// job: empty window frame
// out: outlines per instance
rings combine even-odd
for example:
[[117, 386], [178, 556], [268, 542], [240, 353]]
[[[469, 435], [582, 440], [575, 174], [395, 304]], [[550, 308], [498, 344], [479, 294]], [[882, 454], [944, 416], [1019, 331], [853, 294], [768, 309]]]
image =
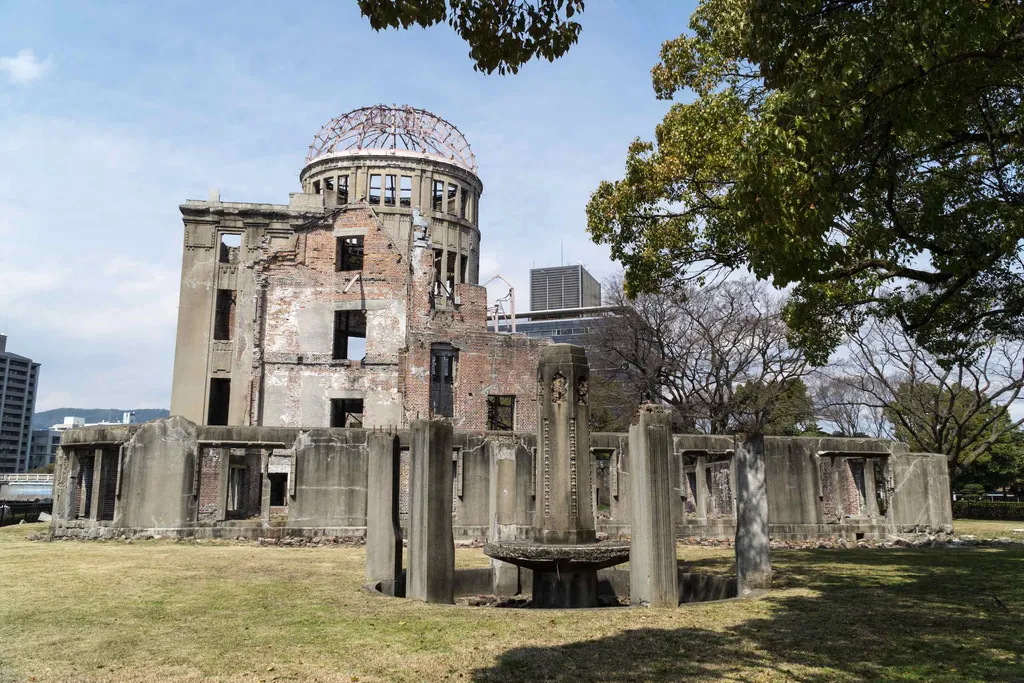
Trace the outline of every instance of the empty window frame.
[[397, 200], [397, 176], [389, 174], [385, 175], [384, 198], [384, 205], [393, 207], [396, 206]]
[[443, 211], [444, 198], [444, 181], [440, 180], [433, 180], [432, 184], [431, 205], [431, 209], [436, 212], [440, 212]]
[[241, 234], [221, 233], [220, 236], [219, 262], [229, 264], [237, 264], [239, 260], [239, 254], [241, 243]]
[[338, 237], [336, 241], [336, 271], [357, 271], [363, 269], [364, 251], [364, 237], [361, 235], [349, 236]]
[[446, 212], [451, 215], [456, 215], [457, 211], [457, 199], [459, 186], [453, 183], [448, 183], [447, 206]]
[[458, 360], [458, 351], [448, 344], [437, 344], [432, 347], [431, 354], [431, 413], [437, 416], [454, 417], [454, 383], [456, 376]]
[[467, 188], [461, 186], [460, 191], [459, 215], [461, 219], [466, 219], [467, 215], [468, 193], [469, 195]]
[[379, 174], [371, 174], [369, 184], [369, 203], [372, 205], [380, 205], [381, 201], [381, 180], [382, 176]]
[[464, 283], [468, 282], [468, 256], [464, 255], [460, 255], [460, 282]]
[[236, 298], [236, 291], [228, 289], [217, 289], [214, 328], [214, 340], [231, 341], [235, 324]]
[[331, 411], [330, 426], [334, 428], [361, 428], [363, 425], [363, 416], [364, 404], [363, 399], [331, 399], [330, 404]]
[[230, 393], [230, 379], [220, 378], [211, 378], [209, 389], [208, 416], [207, 425], [228, 425]]
[[314, 194], [319, 195], [322, 193], [321, 183], [319, 180], [315, 180], [312, 185]]
[[412, 204], [412, 176], [401, 176], [400, 181], [400, 199], [399, 197], [400, 206], [404, 208], [410, 208]]
[[366, 313], [364, 309], [354, 311], [335, 311], [334, 323], [333, 356], [334, 360], [361, 360], [365, 357], [366, 343]]
[[269, 473], [267, 476], [270, 486], [270, 506], [275, 507], [287, 506], [287, 483], [288, 473]]
[[494, 431], [512, 431], [514, 427], [515, 396], [487, 396], [487, 429]]
[[343, 175], [338, 177], [338, 203], [345, 204], [349, 202], [349, 175]]
[[324, 194], [326, 195], [334, 191], [334, 183], [332, 178], [323, 178], [323, 184]]

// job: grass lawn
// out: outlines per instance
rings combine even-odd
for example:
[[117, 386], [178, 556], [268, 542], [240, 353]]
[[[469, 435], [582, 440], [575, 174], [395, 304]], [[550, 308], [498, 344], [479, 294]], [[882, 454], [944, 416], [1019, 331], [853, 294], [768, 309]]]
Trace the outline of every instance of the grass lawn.
[[[697, 604], [674, 609], [606, 609], [575, 612], [434, 606], [362, 593], [363, 548], [284, 548], [225, 543], [119, 542], [30, 542], [24, 536], [40, 525], [0, 528], [0, 681], [154, 681], [211, 679], [225, 681], [597, 681], [756, 680], [844, 681], [869, 679], [1024, 681], [1024, 550], [1020, 548], [814, 550], [773, 552], [777, 590], [764, 599]], [[684, 547], [679, 557], [699, 570], [728, 572], [733, 558], [727, 549]], [[477, 549], [458, 550], [459, 566], [484, 566], [487, 560]]]
[[1019, 541], [1024, 539], [1024, 531], [1015, 532], [1014, 529], [1024, 530], [1024, 521], [1008, 521], [954, 519], [954, 530], [957, 535], [972, 535], [979, 539], [986, 539], [1009, 538]]

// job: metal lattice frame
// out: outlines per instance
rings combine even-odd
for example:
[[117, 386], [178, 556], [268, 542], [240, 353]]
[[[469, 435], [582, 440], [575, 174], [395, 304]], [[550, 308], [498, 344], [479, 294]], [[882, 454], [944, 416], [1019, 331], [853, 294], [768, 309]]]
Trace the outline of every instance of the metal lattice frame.
[[405, 106], [376, 105], [355, 110], [333, 119], [318, 132], [309, 148], [306, 160], [307, 164], [321, 157], [341, 151], [365, 149], [393, 149], [414, 151], [439, 156], [469, 169], [475, 173], [477, 169], [475, 157], [467, 140], [454, 125], [426, 110]]

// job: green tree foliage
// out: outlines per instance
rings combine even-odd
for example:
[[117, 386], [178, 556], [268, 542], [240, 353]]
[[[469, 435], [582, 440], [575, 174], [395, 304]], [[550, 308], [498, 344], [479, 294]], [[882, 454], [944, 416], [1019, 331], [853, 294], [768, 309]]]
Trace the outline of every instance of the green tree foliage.
[[626, 266], [626, 289], [631, 294], [657, 291], [673, 279], [701, 280], [710, 273], [744, 268], [780, 287], [794, 285], [786, 314], [795, 341], [817, 365], [867, 318], [897, 321], [916, 342], [945, 361], [970, 357], [994, 336], [1024, 337], [1024, 107], [1024, 5], [1018, 0], [792, 0], [702, 0], [690, 23], [691, 33], [665, 43], [652, 78], [659, 99], [693, 93], [693, 101], [674, 103], [650, 142], [637, 140], [629, 148], [624, 179], [600, 184], [587, 208], [590, 234]]
[[360, 10], [375, 30], [394, 28], [407, 29], [415, 25], [426, 28], [446, 21], [467, 43], [476, 69], [488, 73], [517, 73], [521, 66], [535, 56], [552, 61], [566, 53], [577, 40], [582, 27], [574, 18], [584, 11], [584, 0], [497, 0], [486, 2], [475, 0], [357, 0]]
[[741, 430], [750, 431], [758, 431], [766, 435], [789, 436], [796, 436], [808, 433], [820, 433], [815, 422], [815, 408], [804, 381], [798, 378], [779, 382], [752, 381], [737, 387], [734, 397], [736, 427]]
[[1018, 494], [1024, 494], [1024, 431], [1014, 430], [1003, 435], [986, 451], [973, 461], [967, 464], [952, 478], [952, 489], [967, 492], [969, 486], [980, 487], [985, 492], [1003, 489]]

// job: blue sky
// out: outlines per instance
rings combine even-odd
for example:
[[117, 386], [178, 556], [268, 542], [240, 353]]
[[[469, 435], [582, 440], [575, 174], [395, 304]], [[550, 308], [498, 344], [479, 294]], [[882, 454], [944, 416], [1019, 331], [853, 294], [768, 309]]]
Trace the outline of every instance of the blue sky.
[[180, 269], [182, 225], [177, 205], [219, 187], [224, 201], [288, 202], [312, 136], [330, 117], [374, 103], [410, 104], [433, 111], [457, 125], [473, 146], [486, 190], [481, 203], [481, 280], [499, 272], [517, 287], [521, 308], [527, 300], [529, 267], [551, 265], [583, 262], [599, 280], [617, 270], [604, 247], [593, 245], [585, 233], [584, 205], [599, 181], [621, 177], [627, 144], [636, 136], [650, 138], [669, 105], [654, 98], [649, 75], [662, 42], [684, 32], [694, 2], [589, 1], [579, 44], [559, 62], [531, 62], [516, 76], [487, 76], [473, 71], [466, 45], [447, 27], [375, 33], [358, 13], [355, 0], [324, 2], [38, 2], [7, 0], [0, 4], [0, 244], [0, 330], [9, 334], [8, 349], [43, 363], [37, 410], [65, 407], [168, 407]]

